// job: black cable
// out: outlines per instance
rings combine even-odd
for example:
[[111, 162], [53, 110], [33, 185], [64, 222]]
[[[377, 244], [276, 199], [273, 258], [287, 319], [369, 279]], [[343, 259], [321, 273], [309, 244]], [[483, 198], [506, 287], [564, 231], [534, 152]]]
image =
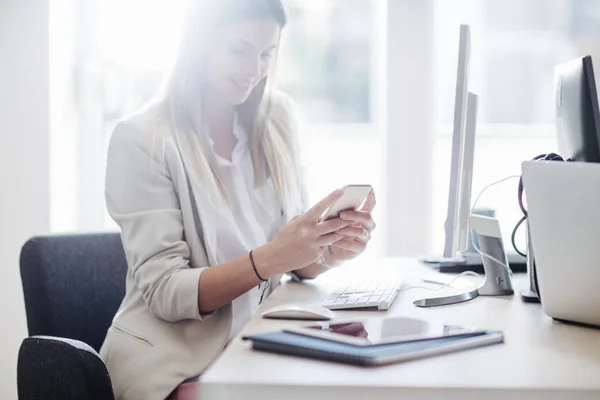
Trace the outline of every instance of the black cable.
[[[511, 239], [512, 245], [516, 252], [521, 256], [526, 257], [526, 254], [522, 252], [517, 248], [515, 240], [517, 231], [522, 224], [527, 220], [528, 214], [523, 202], [524, 188], [523, 181], [521, 176], [519, 180], [518, 189], [518, 203], [519, 207], [523, 214], [523, 216], [516, 225], [513, 230], [511, 235]], [[552, 161], [567, 162], [574, 161], [570, 158], [565, 158], [555, 153], [549, 153], [545, 154], [541, 154], [533, 158], [532, 161]]]
[[[517, 223], [514, 228], [511, 235], [511, 242], [514, 249], [518, 254], [527, 258], [527, 254], [520, 251], [516, 245], [516, 235], [520, 226], [528, 219], [528, 213], [524, 205], [523, 197], [525, 192], [522, 175], [519, 180], [518, 189], [518, 204], [523, 216]], [[534, 287], [521, 293], [524, 301], [534, 301], [535, 297], [541, 301], [540, 290], [537, 277], [537, 271], [535, 259], [531, 258], [527, 260], [527, 267], [530, 278], [533, 278], [533, 285]], [[550, 153], [546, 154], [541, 154], [533, 158], [532, 161], [549, 161], [570, 162], [575, 160], [569, 158], [565, 158], [555, 153]], [[530, 249], [528, 245], [527, 253]]]
[[[570, 158], [566, 159], [559, 155], [555, 153], [548, 153], [546, 154], [541, 154], [533, 158], [532, 161], [559, 161], [563, 162], [572, 161]], [[524, 185], [523, 187], [522, 176], [519, 180], [518, 193], [518, 203], [521, 210], [524, 216], [527, 217], [527, 211], [524, 206], [523, 199]]]
[[523, 216], [518, 222], [515, 226], [512, 232], [511, 237], [511, 242], [514, 249], [518, 254], [524, 257], [527, 257], [527, 255], [519, 250], [516, 244], [516, 235], [520, 226], [522, 225], [522, 223], [526, 221], [527, 217]]

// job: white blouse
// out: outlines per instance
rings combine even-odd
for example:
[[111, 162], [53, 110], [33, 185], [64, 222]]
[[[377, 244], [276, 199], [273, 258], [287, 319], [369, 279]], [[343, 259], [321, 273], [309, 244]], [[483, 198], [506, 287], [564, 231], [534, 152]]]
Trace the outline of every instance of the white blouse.
[[[281, 226], [282, 220], [282, 210], [271, 178], [269, 177], [262, 188], [255, 188], [255, 178], [248, 137], [242, 126], [235, 120], [234, 127], [234, 135], [237, 140], [230, 161], [216, 154], [221, 175], [228, 193], [230, 206], [224, 205], [216, 211], [216, 260], [218, 264], [226, 263], [240, 256], [248, 255], [249, 251], [265, 244], [274, 238]], [[266, 282], [262, 282], [233, 301], [233, 314], [231, 331], [228, 340], [233, 339], [258, 309]], [[263, 302], [270, 293], [269, 287], [264, 294]]]

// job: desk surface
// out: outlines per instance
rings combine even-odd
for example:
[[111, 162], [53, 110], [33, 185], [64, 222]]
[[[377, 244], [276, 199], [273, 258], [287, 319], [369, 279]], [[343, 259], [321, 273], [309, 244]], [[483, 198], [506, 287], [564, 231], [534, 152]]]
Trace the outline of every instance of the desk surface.
[[[369, 311], [337, 311], [339, 317], [400, 315], [453, 324], [460, 324], [504, 330], [505, 342], [498, 345], [383, 367], [367, 368], [268, 353], [251, 350], [251, 344], [240, 339], [242, 335], [270, 331], [307, 322], [262, 319], [259, 312], [203, 376], [201, 382], [202, 399], [352, 399], [483, 399], [527, 398], [544, 399], [600, 399], [600, 330], [558, 323], [545, 315], [540, 305], [523, 303], [517, 293], [527, 285], [527, 276], [521, 274], [513, 276], [514, 296], [500, 297], [479, 297], [469, 302], [434, 308], [419, 308], [412, 305], [413, 300], [456, 292], [452, 287], [434, 292], [416, 288], [400, 292], [392, 307], [387, 312]], [[375, 261], [363, 260], [346, 267], [331, 271], [309, 283], [284, 282], [263, 305], [263, 309], [287, 302], [306, 302], [321, 303], [341, 281], [359, 280], [373, 271], [401, 271], [407, 275], [406, 286], [425, 285], [417, 278], [432, 271], [414, 260], [388, 259]]]

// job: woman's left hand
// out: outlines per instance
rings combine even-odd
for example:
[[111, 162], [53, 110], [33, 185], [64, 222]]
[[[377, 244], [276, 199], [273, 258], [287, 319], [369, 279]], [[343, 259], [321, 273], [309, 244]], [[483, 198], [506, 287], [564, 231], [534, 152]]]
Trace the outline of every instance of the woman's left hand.
[[334, 264], [356, 258], [359, 255], [366, 249], [367, 245], [371, 238], [371, 232], [375, 229], [376, 225], [372, 217], [372, 212], [376, 203], [374, 191], [372, 190], [369, 194], [367, 199], [361, 208], [355, 211], [343, 211], [340, 215], [340, 219], [348, 221], [352, 221], [352, 225], [345, 227], [335, 232], [346, 237], [334, 243], [330, 247], [330, 253], [325, 256], [329, 264]]

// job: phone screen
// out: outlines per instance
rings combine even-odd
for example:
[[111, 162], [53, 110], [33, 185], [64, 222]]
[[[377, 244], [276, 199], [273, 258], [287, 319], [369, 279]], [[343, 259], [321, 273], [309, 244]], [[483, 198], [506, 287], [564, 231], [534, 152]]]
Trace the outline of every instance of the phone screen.
[[355, 210], [360, 208], [368, 198], [369, 193], [373, 190], [371, 185], [365, 185], [348, 185], [344, 187], [344, 194], [337, 202], [324, 213], [322, 219], [325, 220], [333, 218], [337, 218], [342, 211]]

